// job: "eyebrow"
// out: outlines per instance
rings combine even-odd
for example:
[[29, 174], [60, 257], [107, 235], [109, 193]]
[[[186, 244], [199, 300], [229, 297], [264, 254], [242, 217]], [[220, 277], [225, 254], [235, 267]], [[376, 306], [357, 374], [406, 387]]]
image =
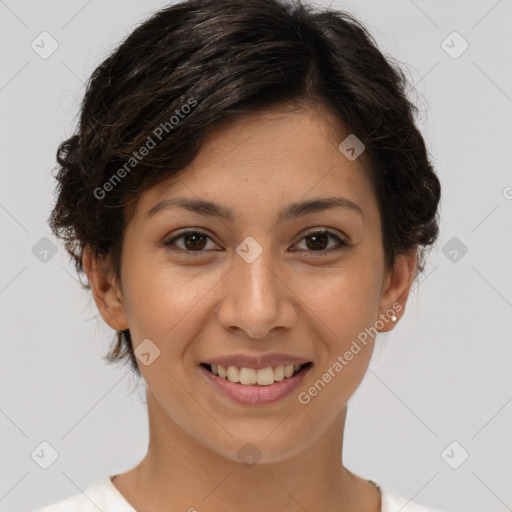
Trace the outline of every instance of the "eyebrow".
[[[279, 214], [279, 220], [284, 221], [305, 216], [310, 214], [324, 211], [334, 208], [340, 208], [360, 214], [364, 219], [364, 213], [360, 206], [347, 198], [341, 197], [329, 197], [325, 198], [315, 198], [291, 204], [284, 208]], [[200, 215], [206, 216], [217, 217], [229, 221], [233, 221], [234, 217], [233, 211], [228, 208], [207, 200], [183, 197], [179, 197], [158, 202], [147, 212], [146, 219], [150, 218], [158, 212], [171, 207], [179, 207]]]

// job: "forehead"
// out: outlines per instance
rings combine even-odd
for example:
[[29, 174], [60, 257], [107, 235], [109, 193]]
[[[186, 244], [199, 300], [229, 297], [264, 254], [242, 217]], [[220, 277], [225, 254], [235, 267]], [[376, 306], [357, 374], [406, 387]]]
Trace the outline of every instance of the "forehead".
[[270, 111], [251, 114], [218, 128], [206, 139], [194, 161], [176, 176], [170, 178], [142, 194], [137, 205], [138, 215], [145, 214], [158, 202], [174, 196], [208, 199], [232, 205], [235, 210], [262, 207], [267, 210], [277, 203], [295, 202], [309, 197], [341, 195], [361, 206], [365, 211], [376, 209], [376, 199], [370, 179], [368, 165], [364, 153], [352, 162], [337, 147], [349, 133], [336, 123], [324, 108], [305, 108], [287, 112], [279, 111]]

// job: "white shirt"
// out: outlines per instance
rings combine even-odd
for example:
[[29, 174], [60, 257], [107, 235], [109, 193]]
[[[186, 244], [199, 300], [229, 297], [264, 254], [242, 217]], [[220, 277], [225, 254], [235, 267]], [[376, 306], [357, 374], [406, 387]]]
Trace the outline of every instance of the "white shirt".
[[[126, 500], [113, 483], [110, 476], [106, 476], [90, 485], [82, 494], [78, 494], [42, 508], [33, 510], [30, 512], [98, 512], [99, 509], [103, 512], [137, 512]], [[381, 488], [381, 512], [441, 512], [436, 510], [417, 505], [404, 498]]]

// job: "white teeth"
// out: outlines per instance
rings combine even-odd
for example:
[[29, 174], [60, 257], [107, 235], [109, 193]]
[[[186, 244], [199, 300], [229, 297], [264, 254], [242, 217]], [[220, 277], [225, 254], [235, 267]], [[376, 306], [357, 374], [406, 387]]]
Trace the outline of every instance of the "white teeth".
[[227, 369], [227, 379], [231, 381], [232, 382], [238, 383], [240, 381], [239, 372], [238, 368], [234, 366], [229, 366]]
[[239, 383], [245, 385], [252, 385], [257, 384], [263, 386], [270, 385], [290, 377], [300, 369], [301, 365], [297, 364], [279, 365], [275, 367], [268, 367], [256, 370], [256, 369], [244, 367], [241, 368], [231, 365], [227, 367], [220, 365], [211, 364], [211, 369], [212, 373], [230, 381], [235, 383]]
[[256, 371], [255, 369], [242, 367], [239, 372], [240, 383], [243, 384], [249, 385], [253, 384], [256, 384]]
[[274, 371], [271, 366], [266, 368], [260, 369], [259, 369], [256, 374], [256, 380], [258, 385], [270, 385], [274, 383]]
[[293, 364], [289, 364], [284, 367], [284, 376], [287, 378], [292, 376], [294, 372], [294, 366]]
[[274, 368], [274, 380], [277, 381], [281, 381], [285, 378], [284, 371], [284, 366], [282, 365], [280, 365]]

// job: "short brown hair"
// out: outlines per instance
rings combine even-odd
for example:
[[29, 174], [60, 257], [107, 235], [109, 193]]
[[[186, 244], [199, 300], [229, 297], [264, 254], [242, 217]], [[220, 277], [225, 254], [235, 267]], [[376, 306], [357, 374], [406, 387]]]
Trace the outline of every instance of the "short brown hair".
[[[380, 52], [375, 41], [361, 23], [348, 13], [304, 5], [298, 0], [189, 0], [165, 7], [136, 28], [105, 61], [100, 64], [89, 79], [75, 135], [60, 143], [57, 154], [57, 201], [49, 221], [54, 234], [63, 239], [79, 273], [83, 273], [82, 258], [85, 247], [90, 247], [96, 255], [107, 257], [116, 275], [120, 277], [120, 251], [127, 207], [144, 191], [183, 170], [196, 156], [209, 133], [228, 121], [279, 105], [311, 102], [324, 105], [340, 123], [364, 143], [381, 216], [384, 251], [387, 267], [393, 267], [396, 256], [414, 247], [418, 250], [418, 269], [423, 270], [424, 250], [436, 240], [438, 233], [437, 209], [440, 196], [440, 184], [429, 161], [424, 141], [414, 121], [417, 109], [406, 97], [407, 81], [401, 69]], [[106, 359], [113, 362], [129, 356], [133, 369], [138, 373], [129, 330], [118, 332], [117, 341]], [[148, 137], [157, 143], [141, 160], [133, 155], [148, 144]]]

